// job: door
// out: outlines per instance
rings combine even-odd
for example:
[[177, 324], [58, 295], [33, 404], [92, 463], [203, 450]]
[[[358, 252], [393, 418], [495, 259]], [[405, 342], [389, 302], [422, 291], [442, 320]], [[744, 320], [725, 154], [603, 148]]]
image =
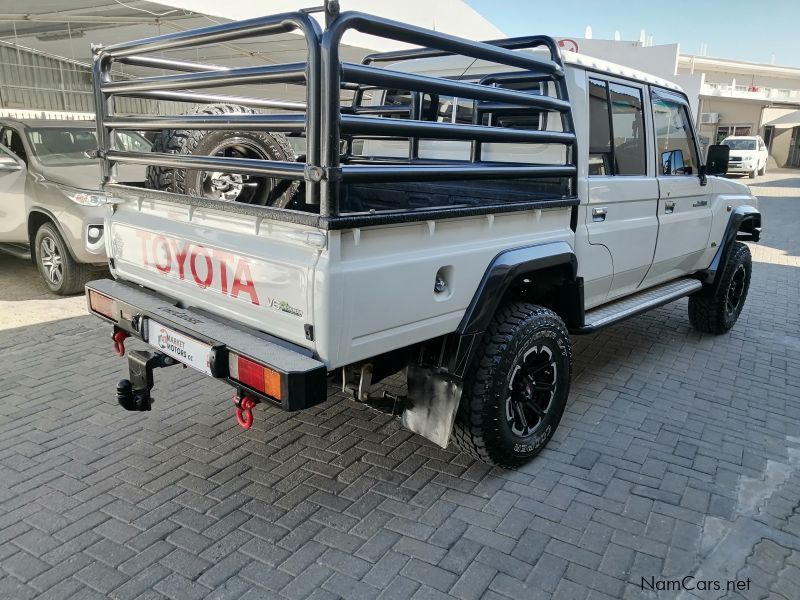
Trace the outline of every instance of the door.
[[611, 255], [613, 266], [613, 274], [607, 300], [632, 292], [638, 288], [652, 263], [658, 231], [657, 207], [658, 199], [658, 186], [654, 173], [652, 151], [647, 141], [650, 116], [643, 108], [646, 92], [645, 86], [610, 78], [590, 77], [589, 82], [590, 131], [589, 150], [589, 198], [586, 216], [589, 244], [606, 246]]
[[25, 189], [26, 171], [22, 163], [4, 147], [0, 145], [0, 242], [28, 242], [27, 231], [27, 219], [25, 197]]
[[656, 146], [657, 176], [659, 191], [658, 214], [659, 231], [653, 264], [647, 275], [645, 285], [652, 285], [678, 277], [696, 269], [698, 261], [708, 247], [712, 218], [712, 208], [709, 202], [710, 189], [699, 175], [700, 163], [698, 149], [688, 105], [684, 97], [655, 88], [651, 93]]

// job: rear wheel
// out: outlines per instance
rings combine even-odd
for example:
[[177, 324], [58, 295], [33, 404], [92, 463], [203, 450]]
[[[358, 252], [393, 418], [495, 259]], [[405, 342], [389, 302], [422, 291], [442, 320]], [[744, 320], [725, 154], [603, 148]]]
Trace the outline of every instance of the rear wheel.
[[[185, 170], [151, 166], [147, 169], [147, 183], [149, 188], [211, 199], [285, 208], [296, 196], [300, 182], [259, 176], [215, 171]], [[164, 130], [156, 138], [151, 151], [175, 154], [295, 162], [295, 155], [285, 136], [281, 134], [256, 131], [220, 131]], [[235, 105], [222, 104], [199, 107], [193, 114], [216, 114], [255, 113], [252, 109]]]
[[484, 336], [469, 368], [454, 428], [454, 441], [461, 450], [481, 460], [503, 467], [512, 468], [527, 462], [542, 450], [554, 433], [561, 419], [568, 397], [572, 364], [571, 342], [565, 325], [555, 313], [548, 309], [520, 302], [512, 302], [501, 307]]
[[688, 309], [690, 322], [694, 328], [705, 333], [720, 334], [727, 332], [735, 325], [743, 308], [749, 289], [752, 267], [752, 260], [748, 246], [740, 242], [735, 242], [726, 261], [719, 286], [715, 288], [711, 287], [689, 297]]
[[83, 291], [85, 285], [91, 277], [92, 270], [89, 265], [76, 262], [71, 256], [65, 243], [54, 225], [47, 223], [38, 228], [35, 238], [35, 261], [43, 280], [51, 292], [61, 295], [75, 294]]

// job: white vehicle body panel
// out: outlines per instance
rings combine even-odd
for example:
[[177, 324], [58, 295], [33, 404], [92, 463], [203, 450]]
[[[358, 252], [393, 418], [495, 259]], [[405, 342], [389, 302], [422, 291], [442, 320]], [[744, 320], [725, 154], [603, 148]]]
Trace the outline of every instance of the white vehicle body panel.
[[311, 278], [321, 249], [309, 243], [307, 235], [312, 233], [314, 242], [324, 244], [324, 234], [315, 228], [271, 221], [259, 221], [256, 217], [220, 210], [212, 210], [173, 203], [130, 199], [114, 206], [106, 236], [108, 254], [113, 260], [113, 271], [117, 277], [140, 284], [183, 302], [272, 334], [302, 346], [311, 347], [304, 333], [304, 323], [313, 322], [311, 299]]
[[[578, 142], [577, 219], [574, 232], [570, 207], [328, 230], [272, 220], [234, 211], [223, 203], [214, 209], [129, 193], [109, 210], [107, 244], [116, 277], [142, 284], [175, 299], [312, 350], [331, 369], [455, 331], [492, 260], [503, 250], [565, 240], [577, 255], [578, 275], [584, 279], [584, 305], [586, 309], [666, 280], [707, 268], [723, 235], [731, 207], [756, 202], [745, 185], [709, 177], [709, 184], [701, 187], [699, 176], [657, 177], [648, 86], [655, 83], [677, 91], [677, 86], [643, 76], [638, 82], [644, 97], [648, 171], [645, 176], [588, 176], [588, 66], [593, 75], [610, 80], [627, 76], [623, 67], [616, 71], [567, 54], [566, 76]], [[477, 60], [467, 65], [455, 58], [405, 62], [404, 70], [412, 71], [416, 62], [432, 75], [491, 72], [490, 66]], [[470, 145], [463, 142], [422, 142], [420, 155], [435, 158], [463, 158]], [[496, 148], [485, 146], [488, 157], [529, 161], [537, 152], [535, 145], [498, 144]], [[365, 141], [360, 149], [365, 155], [406, 156], [405, 142]], [[549, 156], [543, 151], [535, 160], [565, 162], [561, 150]], [[607, 220], [593, 222], [592, 208], [607, 207]], [[437, 273], [443, 274], [448, 286], [444, 292], [434, 291]], [[233, 293], [232, 282], [238, 272], [241, 285], [253, 291]], [[185, 250], [189, 268], [180, 269], [178, 252]], [[664, 213], [665, 197], [677, 204], [670, 215]], [[228, 286], [223, 285], [221, 264], [227, 260]], [[313, 326], [313, 340], [308, 340], [308, 325]], [[209, 280], [208, 265], [215, 271]]]

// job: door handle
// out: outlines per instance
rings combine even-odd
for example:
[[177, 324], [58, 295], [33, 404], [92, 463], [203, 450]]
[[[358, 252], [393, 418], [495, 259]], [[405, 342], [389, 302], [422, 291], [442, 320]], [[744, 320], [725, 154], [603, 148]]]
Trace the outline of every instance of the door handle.
[[592, 208], [592, 218], [594, 222], [603, 221], [606, 219], [607, 211], [607, 207], [600, 208]]
[[675, 205], [675, 201], [666, 201], [665, 204], [665, 214], [670, 214], [674, 212]]

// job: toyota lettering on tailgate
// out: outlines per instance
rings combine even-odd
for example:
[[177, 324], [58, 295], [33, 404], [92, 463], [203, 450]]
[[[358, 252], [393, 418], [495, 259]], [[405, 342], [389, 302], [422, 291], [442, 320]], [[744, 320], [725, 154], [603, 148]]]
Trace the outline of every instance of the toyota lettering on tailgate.
[[250, 262], [243, 258], [219, 249], [205, 247], [197, 243], [169, 238], [143, 230], [135, 229], [136, 236], [141, 240], [142, 261], [144, 266], [152, 268], [165, 275], [175, 276], [181, 280], [192, 279], [200, 288], [218, 287], [221, 292], [234, 298], [246, 298], [254, 305], [261, 305], [252, 274]]

